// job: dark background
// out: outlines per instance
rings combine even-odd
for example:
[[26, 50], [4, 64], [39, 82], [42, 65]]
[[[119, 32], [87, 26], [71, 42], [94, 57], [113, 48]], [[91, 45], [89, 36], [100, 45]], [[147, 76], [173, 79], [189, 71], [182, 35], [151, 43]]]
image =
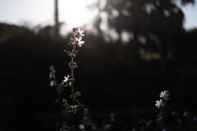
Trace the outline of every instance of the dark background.
[[[137, 8], [148, 2], [154, 4], [154, 0], [145, 1], [133, 0], [136, 8], [127, 8], [125, 2], [131, 2], [126, 0], [119, 3], [111, 1], [104, 11], [110, 14], [111, 9], [116, 9], [120, 11], [124, 9], [134, 14], [127, 16], [121, 14], [116, 18], [109, 18], [110, 27], [115, 29], [119, 34], [123, 31], [133, 32], [135, 36], [134, 39], [125, 44], [120, 38], [114, 42], [108, 42], [104, 40], [105, 32], [98, 27], [102, 20], [98, 17], [95, 23], [95, 30], [97, 30], [99, 35], [94, 35], [90, 32], [86, 32], [85, 44], [80, 50], [77, 59], [79, 66], [76, 72], [77, 84], [82, 93], [82, 102], [86, 105], [94, 112], [116, 111], [114, 110], [124, 111], [135, 107], [138, 110], [152, 110], [156, 99], [160, 91], [166, 89], [171, 92], [173, 101], [176, 109], [187, 109], [195, 112], [197, 104], [196, 88], [197, 62], [197, 54], [196, 50], [197, 36], [197, 30], [195, 29], [188, 31], [183, 30], [184, 15], [182, 11], [175, 5], [166, 0], [161, 2], [161, 6], [149, 15]], [[53, 64], [57, 72], [57, 78], [60, 82], [64, 75], [69, 73], [68, 65], [69, 57], [63, 52], [69, 40], [69, 34], [56, 39], [51, 33], [54, 27], [49, 26], [43, 27], [36, 32], [25, 27], [1, 23], [0, 26], [0, 74], [0, 118], [1, 124], [0, 129], [5, 130], [34, 130], [39, 128], [47, 129], [48, 125], [53, 124], [53, 114], [56, 110], [53, 104], [57, 96], [56, 90], [49, 86], [49, 66]], [[168, 18], [161, 12], [166, 9], [170, 11], [176, 7], [179, 13], [172, 13]], [[148, 40], [144, 46], [137, 38], [141, 35], [145, 36]], [[155, 54], [161, 56], [157, 60], [153, 57], [146, 59], [149, 54]], [[159, 41], [156, 43], [150, 39], [150, 34], [155, 35]], [[44, 127], [43, 119], [49, 119], [48, 123]], [[141, 49], [147, 54], [139, 54]]]

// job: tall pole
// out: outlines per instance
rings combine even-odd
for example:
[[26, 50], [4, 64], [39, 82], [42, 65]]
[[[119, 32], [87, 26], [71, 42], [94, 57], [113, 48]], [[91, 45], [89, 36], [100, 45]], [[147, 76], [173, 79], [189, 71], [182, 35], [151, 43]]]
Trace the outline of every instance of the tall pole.
[[59, 18], [59, 0], [54, 0], [54, 7], [55, 5], [54, 10], [54, 18], [55, 28], [54, 26], [55, 29], [54, 34], [56, 39], [60, 38], [59, 37], [60, 29], [59, 25], [60, 27]]

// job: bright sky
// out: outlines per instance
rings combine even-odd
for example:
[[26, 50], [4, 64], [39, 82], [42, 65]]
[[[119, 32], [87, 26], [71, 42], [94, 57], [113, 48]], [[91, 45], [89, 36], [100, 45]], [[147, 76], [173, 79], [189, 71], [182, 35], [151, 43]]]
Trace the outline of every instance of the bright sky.
[[[0, 22], [6, 22], [10, 23], [19, 24], [30, 26], [40, 25], [53, 24], [54, 20], [53, 21], [54, 15], [54, 0], [0, 0], [0, 10], [1, 8], [0, 15]], [[88, 22], [91, 22], [97, 13], [96, 10], [91, 10], [87, 8], [87, 6], [96, 2], [98, 0], [59, 0], [59, 8], [60, 22], [62, 22], [67, 25], [68, 30], [73, 27], [80, 26], [86, 24], [88, 24]]]
[[185, 14], [186, 18], [185, 25], [184, 25], [186, 29], [191, 29], [195, 27], [196, 29], [197, 27], [197, 3], [194, 5], [192, 5], [190, 4], [186, 6], [182, 7], [183, 10]]
[[34, 25], [34, 24], [43, 23], [52, 23], [53, 13], [53, 1], [45, 0], [1, 0], [0, 3], [0, 10], [1, 8], [0, 15], [0, 21], [19, 24], [22, 24], [27, 22]]
[[[7, 22], [17, 24], [21, 24], [34, 25], [32, 26], [39, 24], [43, 25], [48, 24], [53, 24], [53, 8], [54, 0], [1, 0], [0, 3], [0, 22]], [[96, 13], [97, 12], [89, 11], [86, 7], [87, 5], [96, 1], [97, 0], [59, 0], [60, 10], [60, 20], [65, 23], [69, 26], [77, 26], [82, 24], [86, 24], [88, 22], [92, 20]], [[183, 8], [184, 11], [186, 15], [186, 19], [185, 26], [188, 29], [195, 27], [197, 28], [197, 3], [195, 6], [189, 5]]]

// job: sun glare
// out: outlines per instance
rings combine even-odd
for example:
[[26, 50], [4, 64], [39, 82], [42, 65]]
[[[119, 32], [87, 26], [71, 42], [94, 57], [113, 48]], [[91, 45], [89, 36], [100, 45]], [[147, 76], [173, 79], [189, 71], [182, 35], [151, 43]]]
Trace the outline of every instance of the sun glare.
[[63, 22], [64, 22], [67, 27], [67, 28], [79, 26], [83, 26], [87, 24], [91, 23], [97, 14], [97, 10], [95, 9], [91, 9], [87, 7], [97, 2], [97, 0], [60, 0], [59, 4], [60, 10], [60, 21]]

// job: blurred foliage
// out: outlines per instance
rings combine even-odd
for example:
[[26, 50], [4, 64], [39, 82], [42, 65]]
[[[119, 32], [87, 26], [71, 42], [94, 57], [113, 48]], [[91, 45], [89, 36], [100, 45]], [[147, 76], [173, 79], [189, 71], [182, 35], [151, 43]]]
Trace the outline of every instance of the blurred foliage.
[[103, 37], [105, 40], [113, 42], [120, 44], [128, 44], [136, 47], [138, 51], [136, 55], [146, 61], [161, 61], [161, 66], [162, 70], [166, 70], [168, 61], [175, 61], [174, 57], [175, 49], [173, 40], [176, 34], [183, 31], [183, 27], [184, 15], [182, 11], [173, 1], [169, 0], [161, 1], [163, 0], [131, 0], [133, 1], [127, 0], [118, 0], [114, 1], [112, 0], [108, 0], [105, 6], [100, 8], [100, 15], [96, 21], [95, 25], [98, 31]]
[[[181, 9], [177, 5], [178, 1], [168, 0], [162, 1], [164, 0], [115, 0], [117, 1], [109, 0], [105, 1], [100, 0], [95, 6], [99, 7], [99, 14], [95, 23], [96, 31], [99, 36], [104, 39], [106, 43], [111, 43], [123, 45], [129, 45], [136, 50], [132, 52], [133, 56], [135, 54], [134, 58], [130, 57], [130, 60], [134, 60], [132, 64], [136, 63], [134, 61], [138, 58], [148, 62], [160, 62], [160, 70], [165, 71], [169, 69], [168, 65], [175, 62], [175, 46], [174, 42], [175, 38], [178, 33], [184, 32], [183, 25], [184, 19], [184, 15]], [[182, 4], [190, 3], [194, 4], [194, 1], [188, 0], [182, 0]], [[126, 47], [130, 48], [129, 46]]]

